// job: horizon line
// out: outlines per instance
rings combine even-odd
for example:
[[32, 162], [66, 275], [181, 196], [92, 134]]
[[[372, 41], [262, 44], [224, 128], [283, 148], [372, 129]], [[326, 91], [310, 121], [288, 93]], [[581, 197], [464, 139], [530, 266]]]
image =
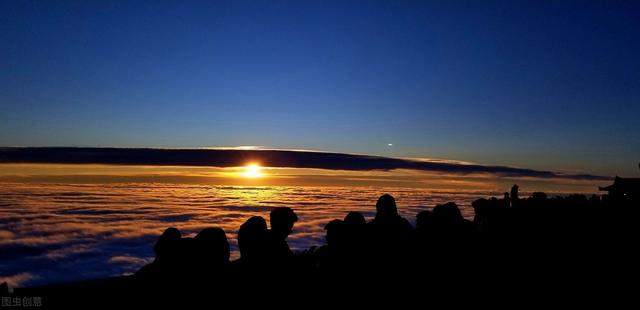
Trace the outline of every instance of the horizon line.
[[567, 174], [559, 172], [495, 165], [485, 165], [469, 163], [452, 160], [399, 158], [382, 156], [308, 150], [293, 150], [285, 149], [216, 147], [192, 148], [156, 148], [148, 147], [134, 148], [112, 147], [0, 147], [0, 163], [11, 164], [99, 164], [165, 166], [190, 166], [239, 167], [251, 162], [258, 162], [265, 167], [286, 168], [310, 168], [332, 170], [365, 171], [389, 171], [399, 169], [458, 174], [462, 175], [477, 174], [491, 174], [501, 177], [529, 177], [549, 179], [600, 180], [610, 180], [614, 177], [588, 174]]

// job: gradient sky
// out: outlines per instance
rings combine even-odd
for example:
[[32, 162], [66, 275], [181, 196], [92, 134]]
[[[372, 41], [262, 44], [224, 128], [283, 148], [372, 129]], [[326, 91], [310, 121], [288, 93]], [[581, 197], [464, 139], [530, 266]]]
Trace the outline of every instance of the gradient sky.
[[337, 2], [293, 1], [199, 1], [195, 2], [143, 1], [1, 1], [0, 12], [0, 146], [59, 146], [188, 147], [251, 145], [410, 157], [436, 157], [481, 163], [611, 175], [637, 175], [640, 142], [640, 2], [599, 1], [514, 1], [424, 2], [388, 1]]

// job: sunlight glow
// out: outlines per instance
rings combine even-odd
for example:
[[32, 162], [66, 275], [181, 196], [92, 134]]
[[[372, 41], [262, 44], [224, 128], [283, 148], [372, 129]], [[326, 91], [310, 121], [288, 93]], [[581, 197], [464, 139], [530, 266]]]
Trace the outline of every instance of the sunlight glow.
[[259, 164], [255, 163], [251, 163], [246, 166], [245, 165], [245, 170], [242, 175], [247, 178], [258, 178], [263, 176], [263, 173], [261, 172], [262, 168]]

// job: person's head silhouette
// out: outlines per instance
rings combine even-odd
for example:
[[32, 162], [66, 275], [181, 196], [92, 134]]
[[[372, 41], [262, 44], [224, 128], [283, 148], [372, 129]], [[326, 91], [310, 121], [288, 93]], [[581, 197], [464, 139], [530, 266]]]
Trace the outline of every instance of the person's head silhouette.
[[294, 224], [298, 219], [297, 215], [295, 213], [291, 208], [287, 207], [279, 207], [271, 210], [270, 215], [271, 229], [273, 234], [277, 237], [281, 239], [285, 239], [292, 231]]
[[416, 229], [419, 231], [424, 231], [432, 229], [434, 224], [434, 219], [433, 212], [429, 210], [423, 210], [416, 215]]
[[326, 236], [325, 238], [329, 247], [334, 248], [340, 246], [343, 240], [344, 236], [344, 227], [345, 223], [341, 220], [335, 219], [325, 225], [324, 229], [326, 230]]
[[433, 210], [433, 217], [437, 224], [441, 226], [445, 226], [447, 227], [452, 225], [456, 225], [465, 221], [457, 205], [453, 202], [449, 202], [444, 204], [436, 206]]
[[238, 233], [238, 246], [243, 260], [251, 260], [260, 255], [261, 248], [266, 239], [267, 229], [267, 224], [264, 218], [257, 216], [253, 216], [240, 226]]
[[170, 227], [165, 230], [159, 238], [154, 247], [154, 251], [157, 258], [161, 259], [161, 258], [177, 254], [175, 249], [177, 240], [181, 239], [181, 234], [179, 230], [173, 227]]
[[386, 221], [398, 217], [398, 213], [394, 197], [388, 194], [383, 194], [378, 200], [376, 204], [376, 210], [377, 212], [375, 217], [376, 221]]
[[364, 216], [359, 212], [351, 211], [345, 216], [344, 221], [346, 224], [353, 225], [366, 224], [366, 221]]
[[214, 227], [212, 228], [206, 228], [196, 235], [195, 239], [198, 243], [197, 246], [198, 255], [208, 263], [212, 263], [214, 264], [219, 263], [223, 264], [229, 262], [230, 252], [229, 244], [225, 232], [220, 228]]

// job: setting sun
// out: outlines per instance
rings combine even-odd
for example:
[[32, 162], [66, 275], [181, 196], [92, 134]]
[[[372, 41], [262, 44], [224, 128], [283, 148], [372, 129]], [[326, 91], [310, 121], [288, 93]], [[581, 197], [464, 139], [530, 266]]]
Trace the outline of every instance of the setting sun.
[[262, 172], [261, 171], [262, 167], [258, 164], [254, 163], [252, 163], [245, 166], [245, 170], [242, 175], [247, 178], [258, 178], [263, 176]]

